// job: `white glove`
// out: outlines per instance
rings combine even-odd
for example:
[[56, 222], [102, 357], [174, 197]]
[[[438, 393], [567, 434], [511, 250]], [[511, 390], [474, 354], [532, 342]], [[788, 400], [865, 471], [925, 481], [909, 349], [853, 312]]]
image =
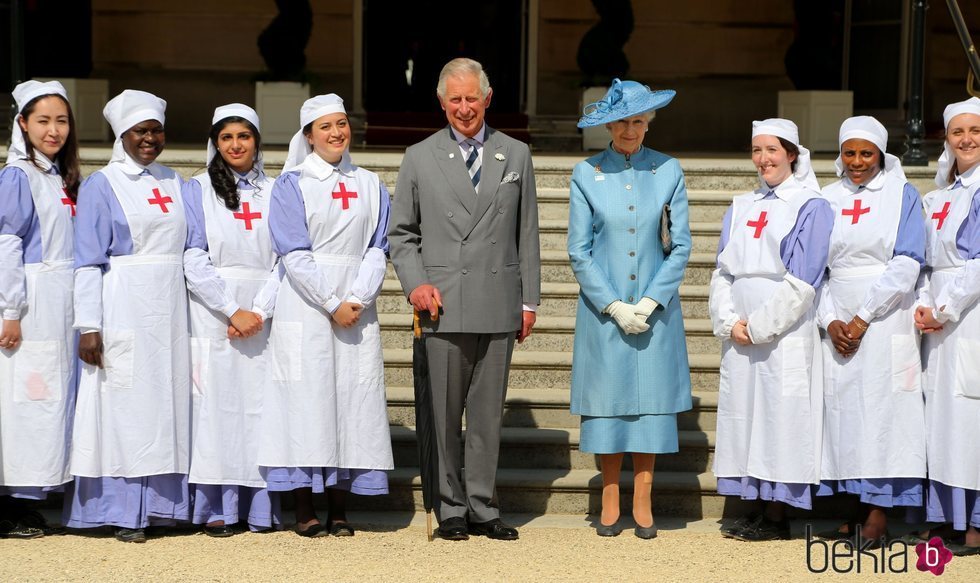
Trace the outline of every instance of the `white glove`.
[[656, 301], [648, 297], [643, 296], [634, 308], [634, 313], [638, 316], [642, 318], [644, 323], [660, 304]]
[[634, 306], [618, 300], [610, 304], [605, 310], [614, 320], [624, 333], [629, 334], [638, 334], [647, 331], [649, 327], [644, 318], [637, 315], [634, 311]]

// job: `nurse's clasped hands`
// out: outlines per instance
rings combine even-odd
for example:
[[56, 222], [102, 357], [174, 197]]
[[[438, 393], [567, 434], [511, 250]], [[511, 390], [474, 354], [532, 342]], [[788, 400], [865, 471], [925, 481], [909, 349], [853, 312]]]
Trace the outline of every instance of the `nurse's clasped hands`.
[[642, 333], [648, 330], [650, 326], [646, 322], [646, 318], [636, 313], [634, 305], [617, 300], [611, 303], [605, 310], [613, 319], [625, 334], [637, 334]]

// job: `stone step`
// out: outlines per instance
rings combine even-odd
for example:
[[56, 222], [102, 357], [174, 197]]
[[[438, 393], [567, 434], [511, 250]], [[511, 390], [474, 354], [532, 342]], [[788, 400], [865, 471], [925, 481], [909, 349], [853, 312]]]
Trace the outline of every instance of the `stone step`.
[[[542, 250], [552, 250], [567, 251], [568, 226], [566, 221], [559, 219], [541, 219], [539, 223], [540, 242]], [[706, 222], [689, 222], [692, 238], [692, 251], [696, 253], [701, 252], [716, 252], [722, 224], [718, 222], [704, 221]]]
[[[502, 423], [504, 427], [545, 428], [579, 428], [580, 418], [570, 413], [569, 390], [510, 387], [507, 392]], [[680, 430], [714, 432], [716, 428], [718, 397], [717, 387], [706, 391], [694, 391], [692, 397], [692, 409], [678, 414], [678, 426]], [[416, 422], [414, 406], [414, 390], [412, 386], [389, 386], [386, 390], [389, 422], [394, 426], [414, 426]]]
[[[574, 342], [575, 316], [546, 316], [542, 315], [537, 318], [532, 336], [523, 343], [515, 345], [515, 349], [521, 351], [572, 351]], [[383, 348], [410, 348], [412, 344], [412, 336], [409, 332], [412, 325], [412, 315], [406, 310], [402, 313], [382, 313], [378, 314], [382, 335]], [[713, 336], [710, 321], [706, 319], [689, 319], [684, 320], [688, 353], [707, 353], [720, 352], [721, 342]]]
[[[571, 352], [514, 351], [509, 378], [509, 387], [518, 388], [545, 388], [563, 390], [568, 390], [570, 385], [572, 358]], [[717, 390], [719, 379], [720, 353], [712, 354], [689, 354], [692, 390]], [[385, 381], [387, 386], [412, 386], [412, 349], [384, 349]]]
[[[496, 477], [496, 487], [501, 509], [506, 514], [524, 512], [536, 514], [589, 514], [601, 511], [601, 474], [593, 469], [565, 469], [499, 468]], [[738, 515], [746, 510], [743, 504], [734, 510], [716, 491], [716, 479], [710, 472], [655, 471], [653, 486], [653, 511], [656, 516], [717, 517], [725, 515]], [[421, 482], [418, 467], [401, 467], [389, 472], [390, 495], [386, 496], [368, 497], [351, 497], [348, 505], [354, 509], [389, 510], [422, 510]], [[623, 513], [629, 513], [633, 480], [631, 471], [623, 471], [620, 479]]]
[[[573, 469], [600, 470], [597, 455], [580, 451], [580, 430], [576, 428], [541, 428], [503, 427], [501, 433], [499, 466], [514, 469]], [[715, 432], [679, 430], [679, 449], [678, 453], [656, 455], [655, 471], [703, 472], [710, 470], [713, 460]], [[391, 436], [396, 468], [418, 465], [416, 427], [391, 426]], [[624, 461], [624, 469], [632, 469], [632, 463], [628, 455]]]
[[[541, 282], [555, 282], [572, 283], [576, 282], [566, 250], [541, 249]], [[711, 272], [716, 268], [716, 254], [713, 252], [691, 253], [685, 274], [684, 283], [691, 285], [706, 285], [710, 283]], [[389, 261], [387, 272], [387, 278], [396, 279], [394, 268]]]
[[[689, 192], [711, 191], [728, 193], [729, 201], [732, 194], [754, 190], [759, 184], [756, 171], [747, 156], [706, 157], [697, 153], [677, 157], [685, 174], [685, 181]], [[536, 185], [539, 191], [551, 189], [568, 191], [573, 166], [586, 157], [582, 154], [558, 155], [534, 153], [532, 161], [535, 169]], [[355, 149], [351, 154], [355, 163], [377, 173], [390, 190], [394, 189], [403, 155], [402, 151], [368, 150]], [[176, 144], [170, 143], [157, 161], [173, 168], [186, 178], [204, 170], [204, 152], [199, 144]], [[111, 156], [111, 144], [83, 146], [80, 150], [82, 173], [86, 176], [105, 165]], [[924, 194], [935, 188], [932, 182], [937, 166], [932, 162], [928, 167], [905, 167], [905, 172], [911, 182]], [[265, 147], [263, 153], [267, 172], [272, 176], [278, 175], [287, 153], [283, 147]], [[819, 182], [824, 186], [836, 180], [832, 156], [821, 156], [812, 163]], [[6, 147], [0, 144], [0, 160], [6, 157]], [[692, 214], [691, 220], [721, 220], [695, 218]]]
[[[736, 191], [688, 190], [689, 210], [689, 222], [715, 222], [720, 223]], [[565, 189], [549, 189], [537, 189], [539, 221], [549, 220], [568, 221], [569, 211], [569, 191]]]
[[[542, 301], [538, 308], [538, 316], [565, 316], [574, 317], [577, 309], [579, 290], [578, 283], [550, 282], [544, 280], [541, 287]], [[708, 285], [681, 285], [679, 291], [681, 299], [682, 312], [685, 318], [693, 319], [709, 317], [707, 304], [709, 289]], [[411, 307], [405, 298], [400, 283], [391, 275], [383, 283], [382, 291], [377, 301], [378, 313], [411, 313]]]

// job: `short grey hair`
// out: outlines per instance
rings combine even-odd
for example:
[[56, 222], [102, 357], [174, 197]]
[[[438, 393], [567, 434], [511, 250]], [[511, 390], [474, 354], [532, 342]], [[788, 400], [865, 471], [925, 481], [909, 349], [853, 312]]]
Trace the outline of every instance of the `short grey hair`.
[[457, 58], [448, 62], [442, 69], [438, 79], [437, 90], [437, 94], [440, 98], [444, 98], [446, 93], [446, 79], [451, 76], [454, 77], [459, 77], [470, 74], [478, 77], [481, 97], [485, 98], [490, 93], [490, 86], [488, 78], [480, 62], [467, 58]]

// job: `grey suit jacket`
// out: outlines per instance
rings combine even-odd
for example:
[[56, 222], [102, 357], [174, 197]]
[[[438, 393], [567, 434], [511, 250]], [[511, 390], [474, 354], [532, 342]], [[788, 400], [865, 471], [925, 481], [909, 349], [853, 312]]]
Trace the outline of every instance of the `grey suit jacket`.
[[436, 323], [423, 318], [423, 328], [429, 332], [500, 333], [519, 330], [522, 323], [522, 304], [540, 304], [540, 257], [535, 180], [529, 147], [487, 126], [484, 145], [479, 193], [475, 193], [458, 146], [447, 127], [407, 149], [399, 173], [390, 217], [389, 238], [391, 260], [407, 297], [417, 286], [427, 283], [437, 286], [443, 297], [443, 314]]

